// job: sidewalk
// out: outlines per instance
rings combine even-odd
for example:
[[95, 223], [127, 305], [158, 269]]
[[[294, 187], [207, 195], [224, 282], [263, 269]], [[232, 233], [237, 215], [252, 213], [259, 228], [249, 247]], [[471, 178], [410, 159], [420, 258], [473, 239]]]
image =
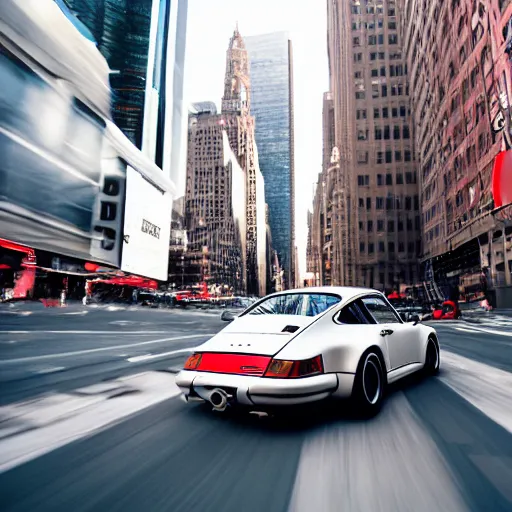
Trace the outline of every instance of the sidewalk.
[[463, 310], [461, 319], [468, 322], [475, 323], [479, 323], [496, 320], [503, 320], [512, 322], [512, 309], [497, 309], [490, 311], [486, 311], [481, 308], [477, 309]]

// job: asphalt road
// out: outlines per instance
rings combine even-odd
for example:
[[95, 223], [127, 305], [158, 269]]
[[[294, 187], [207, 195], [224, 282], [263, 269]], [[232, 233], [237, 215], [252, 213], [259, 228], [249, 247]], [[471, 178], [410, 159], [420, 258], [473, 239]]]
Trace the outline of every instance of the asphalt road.
[[[393, 388], [380, 415], [371, 421], [361, 421], [348, 410], [326, 411], [280, 419], [230, 416], [214, 413], [202, 406], [186, 404], [174, 396], [132, 413], [97, 432], [89, 433], [0, 473], [0, 510], [5, 511], [249, 511], [450, 511], [512, 511], [512, 326], [473, 325], [455, 322], [439, 326], [443, 366], [439, 377], [426, 380], [413, 377]], [[112, 311], [77, 308], [72, 310], [37, 310], [28, 315], [0, 312], [0, 359], [1, 411], [17, 400], [29, 403], [42, 394], [62, 393], [107, 380], [144, 372], [179, 368], [187, 354], [176, 351], [195, 346], [223, 326], [217, 316], [202, 313], [146, 310]], [[14, 437], [0, 441], [0, 451], [14, 442]]]

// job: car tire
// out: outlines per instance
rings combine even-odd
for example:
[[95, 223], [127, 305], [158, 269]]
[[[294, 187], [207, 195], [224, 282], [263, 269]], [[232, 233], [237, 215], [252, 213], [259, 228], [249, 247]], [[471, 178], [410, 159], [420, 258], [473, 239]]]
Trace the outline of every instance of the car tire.
[[430, 338], [427, 344], [425, 360], [423, 371], [426, 376], [433, 376], [439, 374], [440, 360], [439, 349], [436, 343]]
[[365, 417], [373, 417], [379, 413], [383, 403], [385, 390], [385, 377], [381, 360], [375, 352], [371, 351], [364, 354], [360, 361], [355, 378], [353, 398], [356, 410]]

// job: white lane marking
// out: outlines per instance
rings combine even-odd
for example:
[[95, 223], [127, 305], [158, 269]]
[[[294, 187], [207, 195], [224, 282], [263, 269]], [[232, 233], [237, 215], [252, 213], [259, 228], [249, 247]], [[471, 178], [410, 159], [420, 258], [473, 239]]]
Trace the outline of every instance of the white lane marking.
[[133, 363], [143, 361], [160, 358], [183, 353], [190, 353], [198, 349], [196, 347], [192, 347], [188, 348], [182, 349], [156, 354], [150, 354], [132, 357], [127, 359], [127, 361]]
[[[139, 390], [139, 393], [129, 394], [108, 400], [104, 397], [91, 397], [85, 396], [73, 400], [73, 407], [64, 401], [61, 408], [53, 411], [53, 416], [57, 416], [61, 419], [50, 423], [46, 421], [39, 421], [40, 427], [30, 431], [23, 432], [8, 438], [0, 440], [0, 473], [41, 456], [76, 440], [93, 435], [120, 422], [128, 416], [142, 411], [156, 404], [179, 395], [180, 391], [175, 383], [174, 376], [167, 373], [157, 372], [149, 372], [117, 380]], [[36, 420], [47, 415], [44, 409], [37, 412], [33, 411], [32, 417]], [[0, 406], [0, 416], [4, 416], [4, 408]]]
[[455, 327], [456, 330], [464, 332], [478, 333], [480, 331], [470, 328]]
[[475, 326], [471, 328], [477, 331], [477, 332], [481, 332], [498, 335], [510, 337], [512, 337], [512, 333], [511, 331], [505, 332], [507, 331], [500, 331], [492, 329], [484, 328]]
[[441, 368], [445, 370], [438, 377], [447, 385], [487, 416], [512, 433], [512, 373], [472, 360], [451, 352], [443, 351], [441, 357]]
[[68, 330], [64, 331], [46, 330], [41, 330], [25, 331], [21, 330], [15, 331], [4, 331], [0, 330], [0, 333], [13, 334], [27, 334], [31, 333], [38, 334], [85, 334], [104, 334], [117, 335], [134, 334], [141, 335], [148, 334], [146, 335], [159, 334], [168, 334], [170, 330], [162, 331], [149, 331], [145, 330], [131, 331], [113, 331], [115, 330], [107, 331], [81, 330]]
[[379, 416], [370, 421], [348, 422], [334, 426], [326, 426], [306, 440], [302, 449], [290, 506], [290, 512], [329, 512], [334, 510], [357, 512], [379, 511], [410, 512], [429, 512], [433, 510], [456, 512], [468, 510], [454, 477], [432, 438], [424, 428], [402, 393], [396, 393], [389, 398]]
[[62, 313], [62, 315], [76, 315], [83, 316], [88, 314], [88, 311], [79, 311], [75, 312], [72, 312]]
[[0, 365], [5, 365], [9, 364], [52, 359], [59, 358], [73, 357], [80, 355], [110, 351], [114, 351], [119, 349], [123, 349], [162, 343], [170, 341], [175, 341], [213, 336], [215, 334], [204, 333], [206, 334], [199, 334], [175, 337], [159, 339], [136, 343], [111, 346], [70, 352], [51, 354], [13, 359], [0, 360]]
[[46, 374], [59, 372], [65, 370], [65, 367], [50, 367], [48, 368], [44, 368], [36, 371], [35, 373], [40, 374]]

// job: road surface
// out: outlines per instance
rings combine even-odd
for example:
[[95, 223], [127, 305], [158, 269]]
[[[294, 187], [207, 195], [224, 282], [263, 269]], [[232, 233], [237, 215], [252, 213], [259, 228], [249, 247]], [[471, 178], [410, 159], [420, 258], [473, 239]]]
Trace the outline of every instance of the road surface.
[[172, 372], [180, 368], [189, 350], [223, 327], [217, 315], [198, 312], [132, 309], [119, 310], [76, 307], [67, 309], [0, 310], [0, 510], [5, 511], [245, 511], [467, 511], [512, 511], [512, 322], [475, 324], [448, 322], [439, 327], [442, 367], [440, 376], [427, 380], [412, 378], [392, 389], [379, 417], [365, 422], [342, 410], [284, 419], [226, 416], [179, 400]]

